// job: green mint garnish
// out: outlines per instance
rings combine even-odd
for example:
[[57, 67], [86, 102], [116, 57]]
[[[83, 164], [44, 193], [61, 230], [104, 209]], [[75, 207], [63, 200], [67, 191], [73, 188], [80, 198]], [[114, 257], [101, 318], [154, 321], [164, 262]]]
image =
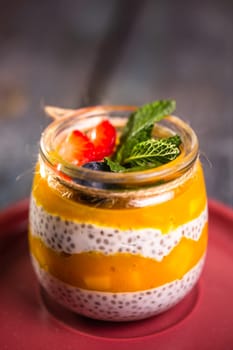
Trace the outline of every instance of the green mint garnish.
[[112, 171], [116, 172], [137, 171], [159, 166], [175, 159], [180, 153], [179, 146], [181, 142], [180, 137], [177, 135], [166, 138], [154, 139], [152, 136], [152, 132], [154, 124], [170, 114], [174, 111], [176, 106], [175, 101], [157, 101], [143, 106], [135, 112], [131, 114], [121, 136], [119, 145], [112, 159], [106, 158], [105, 160]]
[[179, 149], [173, 141], [173, 137], [165, 139], [166, 138], [158, 139], [150, 139], [142, 142], [134, 146], [130, 155], [124, 160], [123, 164], [129, 164], [132, 166], [137, 166], [144, 167], [148, 165], [155, 167], [166, 163], [170, 161], [175, 159], [180, 153]]
[[173, 112], [175, 109], [175, 101], [157, 101], [150, 104], [145, 105], [138, 109], [135, 113], [131, 114], [121, 137], [120, 142], [120, 146], [117, 151], [115, 158], [119, 163], [123, 163], [124, 159], [128, 157], [132, 150], [134, 146], [140, 142], [148, 140], [151, 136], [152, 131], [154, 124]]
[[109, 157], [106, 157], [104, 160], [107, 164], [112, 172], [123, 172], [127, 169], [125, 167], [121, 165], [116, 161], [111, 160]]

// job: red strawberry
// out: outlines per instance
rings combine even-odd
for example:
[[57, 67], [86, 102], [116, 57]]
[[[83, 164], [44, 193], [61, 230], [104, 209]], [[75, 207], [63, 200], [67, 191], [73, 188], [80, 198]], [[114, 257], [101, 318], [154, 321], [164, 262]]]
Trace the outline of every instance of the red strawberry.
[[93, 143], [95, 147], [95, 160], [97, 161], [101, 160], [105, 157], [111, 155], [114, 149], [116, 141], [116, 130], [114, 126], [107, 120], [103, 120], [103, 121], [99, 123], [96, 127], [91, 130], [89, 136], [90, 139]]
[[66, 161], [71, 163], [75, 165], [81, 166], [86, 163], [95, 160], [95, 148], [93, 144], [86, 135], [78, 130], [73, 130], [68, 136], [65, 140], [60, 146], [58, 152], [59, 150], [59, 153]]

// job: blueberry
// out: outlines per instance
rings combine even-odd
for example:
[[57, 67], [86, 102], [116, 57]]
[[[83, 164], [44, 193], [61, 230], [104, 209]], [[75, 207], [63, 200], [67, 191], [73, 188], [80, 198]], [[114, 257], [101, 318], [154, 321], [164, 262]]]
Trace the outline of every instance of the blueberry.
[[[90, 162], [83, 165], [83, 167], [88, 169], [98, 171], [102, 171], [109, 172], [110, 170], [109, 166], [104, 162], [100, 162], [95, 161], [91, 162]], [[97, 188], [102, 189], [106, 189], [108, 188], [108, 184], [103, 183], [100, 181], [101, 182], [96, 181], [92, 181], [84, 179], [83, 180], [79, 179], [81, 180], [75, 181], [84, 186]]]
[[110, 171], [110, 169], [108, 165], [104, 162], [90, 162], [85, 164], [84, 163], [83, 167], [88, 169], [100, 171]]

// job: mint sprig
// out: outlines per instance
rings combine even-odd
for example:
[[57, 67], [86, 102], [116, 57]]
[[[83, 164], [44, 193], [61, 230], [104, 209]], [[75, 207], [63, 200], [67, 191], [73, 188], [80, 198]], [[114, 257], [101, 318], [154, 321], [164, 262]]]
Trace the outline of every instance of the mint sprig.
[[116, 154], [114, 158], [120, 164], [124, 162], [124, 159], [128, 157], [132, 150], [135, 145], [150, 138], [154, 124], [173, 112], [175, 109], [176, 105], [175, 101], [165, 100], [160, 100], [162, 101], [157, 101], [150, 104], [147, 104], [139, 108], [135, 113], [131, 114], [121, 137], [120, 142], [120, 147], [118, 147]]
[[181, 142], [180, 137], [176, 135], [166, 138], [156, 139], [152, 138], [152, 131], [155, 123], [172, 113], [175, 109], [176, 104], [175, 101], [165, 100], [157, 101], [143, 106], [135, 112], [131, 114], [120, 138], [120, 143], [112, 159], [106, 157], [105, 161], [113, 172], [137, 171], [159, 166], [168, 162], [176, 158], [180, 154], [179, 146]]

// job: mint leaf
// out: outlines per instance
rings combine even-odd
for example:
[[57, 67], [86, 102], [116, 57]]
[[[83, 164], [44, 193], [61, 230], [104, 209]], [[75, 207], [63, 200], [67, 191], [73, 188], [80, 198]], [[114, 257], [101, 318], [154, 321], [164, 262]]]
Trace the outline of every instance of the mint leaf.
[[176, 106], [175, 101], [163, 100], [158, 101], [145, 105], [138, 109], [135, 113], [131, 114], [124, 131], [120, 140], [120, 146], [116, 152], [115, 159], [119, 164], [124, 163], [124, 159], [126, 159], [130, 154], [135, 145], [150, 138], [154, 124], [173, 112]]
[[179, 147], [181, 143], [181, 139], [179, 135], [175, 135], [170, 137], [164, 140], [166, 140], [166, 141], [171, 143], [177, 146], [178, 147]]
[[106, 163], [109, 167], [112, 172], [123, 172], [121, 173], [130, 172], [134, 172], [138, 171], [147, 170], [151, 168], [154, 168], [154, 165], [151, 165], [145, 164], [145, 166], [134, 166], [127, 168], [121, 165], [115, 161], [111, 160], [111, 159], [106, 157], [105, 160]]
[[116, 161], [111, 160], [110, 158], [106, 157], [104, 160], [109, 167], [112, 172], [123, 172], [125, 169], [125, 167], [121, 165]]
[[[133, 137], [141, 132], [150, 128], [153, 127], [155, 122], [157, 122], [174, 111], [176, 106], [175, 101], [171, 101], [161, 100], [162, 101], [157, 101], [150, 104], [145, 105], [138, 109], [136, 113], [135, 113], [133, 126], [131, 132], [131, 136]], [[151, 134], [148, 135], [151, 136]]]
[[178, 134], [176, 136], [165, 139], [164, 138], [160, 139], [150, 139], [142, 142], [136, 145], [132, 150], [129, 156], [124, 160], [123, 164], [126, 165], [141, 167], [147, 167], [145, 166], [152, 167], [150, 166], [156, 167], [175, 159], [180, 153], [180, 151], [177, 145], [180, 141]]
[[134, 172], [146, 170], [151, 169], [156, 167], [152, 164], [145, 164], [145, 166], [133, 166], [128, 168], [124, 168], [126, 169], [121, 172], [127, 173], [130, 172]]

